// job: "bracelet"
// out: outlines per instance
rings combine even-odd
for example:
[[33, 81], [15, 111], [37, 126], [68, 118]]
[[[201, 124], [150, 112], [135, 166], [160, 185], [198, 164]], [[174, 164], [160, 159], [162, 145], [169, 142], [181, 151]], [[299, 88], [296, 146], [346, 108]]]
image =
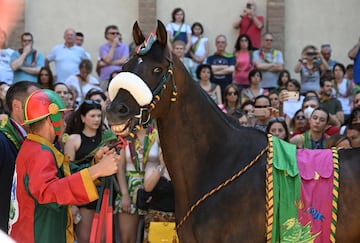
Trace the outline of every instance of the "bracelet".
[[156, 169], [161, 176], [163, 175], [164, 171], [164, 167], [160, 165], [158, 165]]

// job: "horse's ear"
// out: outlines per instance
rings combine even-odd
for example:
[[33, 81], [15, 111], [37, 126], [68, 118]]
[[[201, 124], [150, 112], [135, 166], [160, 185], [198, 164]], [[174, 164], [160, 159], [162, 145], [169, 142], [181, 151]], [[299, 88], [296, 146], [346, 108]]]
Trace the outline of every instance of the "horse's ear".
[[159, 20], [157, 20], [157, 38], [159, 43], [164, 46], [167, 45], [167, 31], [163, 23]]
[[139, 45], [144, 42], [145, 38], [139, 26], [137, 20], [134, 24], [133, 29], [133, 33], [132, 31], [134, 41], [136, 45]]

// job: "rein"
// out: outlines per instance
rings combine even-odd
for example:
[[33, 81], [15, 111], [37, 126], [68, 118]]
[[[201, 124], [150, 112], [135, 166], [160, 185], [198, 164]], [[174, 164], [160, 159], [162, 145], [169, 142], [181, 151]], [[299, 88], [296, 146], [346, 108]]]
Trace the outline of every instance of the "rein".
[[270, 144], [268, 144], [254, 159], [243, 168], [231, 177], [221, 184], [207, 193], [194, 203], [176, 226], [176, 230], [177, 232], [180, 228], [189, 217], [190, 215], [195, 209], [197, 207], [204, 201], [211, 196], [238, 178], [243, 174], [259, 160], [265, 153], [270, 147]]

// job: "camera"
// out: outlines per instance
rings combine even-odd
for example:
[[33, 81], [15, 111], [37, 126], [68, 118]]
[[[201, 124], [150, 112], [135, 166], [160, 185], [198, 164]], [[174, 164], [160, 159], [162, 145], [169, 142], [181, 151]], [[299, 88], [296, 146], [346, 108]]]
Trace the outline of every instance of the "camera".
[[247, 3], [246, 6], [247, 9], [251, 9], [252, 5], [251, 3]]

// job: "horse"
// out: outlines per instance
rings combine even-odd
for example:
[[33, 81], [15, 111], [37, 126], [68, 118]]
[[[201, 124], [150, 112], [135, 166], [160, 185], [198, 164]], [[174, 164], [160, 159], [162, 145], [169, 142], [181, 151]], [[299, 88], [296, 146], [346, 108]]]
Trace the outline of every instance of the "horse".
[[[146, 39], [136, 21], [133, 27], [133, 37], [137, 46], [136, 55], [123, 66], [123, 72], [119, 74], [118, 83], [111, 88], [112, 80], [109, 89], [110, 103], [107, 107], [107, 119], [114, 132], [122, 136], [134, 136], [136, 129], [146, 125], [150, 119], [156, 118], [165, 162], [173, 182], [175, 194], [175, 214], [178, 234], [180, 242], [205, 242], [209, 243], [230, 242], [266, 242], [266, 178], [267, 148], [270, 140], [266, 134], [253, 128], [240, 127], [235, 120], [223, 113], [218, 107], [191, 77], [179, 59], [172, 55], [167, 48], [167, 32], [162, 22], [158, 20], [156, 28]], [[359, 149], [339, 150], [340, 177], [338, 215], [336, 238], [337, 242], [360, 242], [360, 176]]]

